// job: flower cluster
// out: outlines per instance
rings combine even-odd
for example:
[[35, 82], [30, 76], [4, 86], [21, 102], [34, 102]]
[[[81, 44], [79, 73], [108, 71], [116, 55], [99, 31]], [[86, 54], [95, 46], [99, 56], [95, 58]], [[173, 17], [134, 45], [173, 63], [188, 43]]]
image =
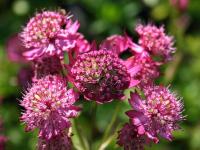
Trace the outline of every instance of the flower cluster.
[[[144, 145], [150, 142], [159, 143], [159, 137], [162, 137], [170, 141], [172, 140], [172, 132], [175, 130], [180, 129], [178, 123], [184, 119], [184, 117], [182, 114], [183, 108], [183, 104], [179, 98], [173, 93], [169, 89], [169, 87], [165, 87], [161, 85], [156, 85], [155, 81], [161, 74], [159, 70], [159, 67], [164, 64], [172, 58], [172, 53], [174, 53], [175, 49], [173, 46], [173, 38], [169, 36], [164, 33], [164, 27], [158, 27], [150, 24], [146, 25], [138, 24], [135, 29], [139, 36], [138, 44], [133, 42], [135, 46], [129, 49], [134, 55], [127, 59], [129, 67], [139, 65], [139, 71], [135, 75], [135, 79], [140, 81], [135, 92], [131, 94], [129, 101], [132, 108], [132, 110], [125, 112], [129, 118], [130, 122], [123, 127], [119, 132], [118, 140], [118, 144], [126, 149], [144, 149]], [[136, 49], [140, 49], [142, 51], [133, 51]], [[159, 57], [160, 59], [155, 60], [155, 57]], [[132, 129], [131, 134], [127, 133]], [[125, 142], [125, 138], [127, 142]]]
[[[183, 105], [176, 95], [167, 88], [159, 85], [155, 85], [155, 80], [160, 77], [159, 67], [169, 61], [175, 51], [173, 44], [173, 38], [165, 34], [164, 27], [157, 27], [151, 24], [145, 25], [138, 24], [135, 29], [139, 36], [138, 43], [135, 43], [127, 34], [123, 35], [113, 35], [105, 39], [97, 46], [95, 42], [89, 43], [82, 34], [78, 32], [79, 25], [79, 21], [72, 21], [72, 16], [67, 15], [63, 10], [58, 11], [44, 11], [35, 15], [27, 24], [20, 35], [23, 45], [20, 45], [20, 55], [17, 59], [23, 56], [23, 59], [32, 63], [33, 76], [32, 77], [32, 85], [27, 88], [20, 105], [25, 107], [20, 120], [25, 123], [26, 131], [31, 131], [37, 128], [39, 129], [37, 149], [42, 150], [71, 150], [72, 146], [71, 137], [69, 133], [71, 125], [71, 119], [78, 116], [80, 109], [75, 103], [81, 94], [87, 101], [94, 101], [98, 104], [104, 104], [116, 100], [125, 100], [124, 91], [129, 88], [133, 88], [141, 93], [133, 92], [129, 100], [132, 110], [125, 112], [129, 118], [130, 122], [125, 124], [119, 132], [118, 141], [118, 145], [124, 147], [125, 150], [139, 150], [144, 149], [145, 144], [151, 141], [158, 143], [160, 136], [168, 140], [172, 141], [172, 131], [179, 129], [178, 122], [183, 120], [182, 111]], [[12, 40], [10, 45], [7, 46], [10, 51], [14, 50]], [[130, 57], [123, 58], [122, 55], [130, 53]], [[68, 62], [65, 62], [64, 55], [68, 55]], [[155, 57], [160, 57], [159, 61], [154, 60]], [[72, 82], [72, 86], [68, 87], [68, 82]], [[144, 94], [143, 98], [140, 94]]]

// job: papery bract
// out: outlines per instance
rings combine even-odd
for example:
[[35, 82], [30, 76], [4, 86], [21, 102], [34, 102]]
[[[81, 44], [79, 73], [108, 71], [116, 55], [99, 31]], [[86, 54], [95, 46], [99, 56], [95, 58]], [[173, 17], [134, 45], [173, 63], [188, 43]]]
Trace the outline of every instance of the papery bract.
[[159, 73], [160, 75], [158, 68], [160, 64], [160, 63], [154, 61], [151, 57], [147, 52], [143, 52], [141, 53], [135, 54], [135, 55], [131, 57], [126, 60], [128, 68], [129, 67], [138, 66], [140, 68], [138, 72], [135, 74], [134, 78], [140, 81], [140, 86], [145, 86], [143, 85], [154, 83], [154, 80], [159, 77]]

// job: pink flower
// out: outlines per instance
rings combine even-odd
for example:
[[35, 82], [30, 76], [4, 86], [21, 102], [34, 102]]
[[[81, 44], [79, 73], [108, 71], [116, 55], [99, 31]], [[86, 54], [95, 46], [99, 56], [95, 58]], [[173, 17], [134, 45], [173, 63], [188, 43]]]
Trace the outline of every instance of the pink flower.
[[144, 52], [136, 54], [135, 55], [131, 57], [126, 60], [127, 64], [128, 67], [139, 66], [140, 68], [140, 69], [136, 74], [134, 77], [136, 79], [140, 81], [140, 85], [143, 86], [147, 84], [153, 83], [155, 79], [159, 77], [159, 73], [158, 68], [160, 64], [159, 63], [154, 61], [147, 52]]
[[10, 61], [22, 63], [26, 62], [25, 57], [21, 54], [27, 50], [23, 45], [18, 34], [16, 34], [12, 36], [8, 39], [6, 46], [6, 47], [8, 58]]
[[49, 75], [55, 75], [60, 73], [62, 69], [61, 59], [60, 61], [59, 57], [55, 56], [50, 56], [52, 57], [46, 57], [40, 58], [35, 61], [34, 62], [34, 79], [32, 80], [36, 80], [41, 78], [42, 77]]
[[103, 103], [112, 101], [114, 99], [120, 99], [124, 96], [123, 93], [124, 90], [131, 86], [135, 86], [139, 82], [135, 80], [133, 80], [133, 77], [137, 71], [137, 68], [133, 67], [128, 70], [121, 59], [118, 58], [117, 54], [116, 54], [111, 51], [107, 50], [103, 49], [105, 50], [94, 50], [80, 55], [75, 59], [73, 64], [72, 64], [66, 69], [70, 70], [69, 74], [69, 78], [79, 90], [80, 92], [84, 94], [85, 98], [89, 100], [93, 100], [99, 103]]
[[145, 138], [139, 135], [138, 135], [136, 130], [135, 127], [130, 124], [126, 123], [123, 127], [119, 132], [118, 139], [117, 143], [125, 149], [123, 150], [144, 150]]
[[159, 28], [154, 25], [149, 24], [145, 26], [145, 25], [140, 24], [138, 25], [137, 25], [136, 29], [135, 29], [139, 36], [139, 44], [147, 51], [148, 51], [154, 55], [162, 56], [165, 60], [169, 60], [171, 58], [171, 54], [175, 52], [175, 48], [173, 46], [174, 42], [173, 41], [173, 37], [166, 35], [165, 32], [164, 27], [159, 27]]
[[70, 121], [69, 119], [77, 116], [78, 115], [79, 107], [77, 107], [73, 105], [77, 99], [78, 98], [76, 93], [71, 89], [67, 90], [66, 80], [59, 76], [54, 76], [50, 75], [45, 77], [38, 80], [36, 81], [38, 82], [33, 83], [31, 88], [27, 91], [23, 98], [21, 102], [21, 104], [25, 109], [21, 117], [21, 119], [26, 125], [26, 131], [28, 131], [32, 130], [36, 128], [39, 128], [39, 137], [44, 139], [49, 140], [62, 134], [63, 130], [68, 129], [70, 126]]
[[79, 23], [77, 21], [73, 23], [69, 16], [67, 16], [62, 12], [44, 11], [44, 12], [36, 14], [36, 16], [30, 19], [28, 23], [21, 34], [22, 40], [25, 46], [28, 50], [24, 54], [27, 60], [31, 60], [39, 58], [43, 56], [51, 56], [56, 55], [62, 58], [63, 58], [63, 51], [68, 51], [73, 48], [75, 47], [76, 43], [76, 35], [75, 35], [79, 27]]
[[38, 150], [70, 150], [72, 149], [72, 145], [71, 147], [72, 143], [70, 138], [67, 134], [66, 136], [66, 133], [63, 133], [62, 135], [55, 137], [49, 140], [45, 140], [41, 138], [39, 138], [38, 144], [37, 148], [38, 146]]
[[176, 95], [170, 92], [169, 89], [162, 86], [148, 86], [144, 88], [144, 95], [146, 96], [146, 100], [142, 100], [141, 97], [137, 94], [131, 94], [131, 98], [129, 101], [133, 109], [133, 110], [128, 111], [127, 114], [130, 118], [132, 123], [137, 129], [137, 133], [140, 135], [145, 135], [156, 143], [159, 141], [158, 136], [159, 135], [166, 139], [171, 141], [172, 139], [172, 131], [179, 129], [178, 122], [179, 122], [184, 119], [183, 118], [182, 114], [183, 105], [181, 101], [177, 99]]

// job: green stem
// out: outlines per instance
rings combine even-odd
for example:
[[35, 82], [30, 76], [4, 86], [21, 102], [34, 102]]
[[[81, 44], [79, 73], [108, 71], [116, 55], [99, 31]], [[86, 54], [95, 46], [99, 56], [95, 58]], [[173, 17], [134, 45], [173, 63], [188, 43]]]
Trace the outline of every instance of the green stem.
[[115, 139], [117, 135], [116, 135], [118, 130], [119, 130], [120, 125], [118, 125], [115, 129], [113, 133], [114, 134], [110, 136], [103, 141], [99, 147], [99, 149], [97, 150], [105, 150], [106, 147]]
[[118, 103], [113, 113], [113, 115], [111, 121], [108, 125], [104, 133], [102, 143], [99, 147], [99, 150], [102, 146], [103, 144], [104, 146], [105, 141], [108, 141], [106, 140], [108, 137], [109, 133], [110, 133], [113, 126], [117, 118], [117, 115], [119, 111], [120, 107], [119, 103]]
[[78, 126], [76, 119], [74, 119], [74, 127], [76, 131], [76, 133], [79, 139], [80, 145], [82, 146], [83, 150], [88, 150], [83, 137], [81, 133], [80, 128]]

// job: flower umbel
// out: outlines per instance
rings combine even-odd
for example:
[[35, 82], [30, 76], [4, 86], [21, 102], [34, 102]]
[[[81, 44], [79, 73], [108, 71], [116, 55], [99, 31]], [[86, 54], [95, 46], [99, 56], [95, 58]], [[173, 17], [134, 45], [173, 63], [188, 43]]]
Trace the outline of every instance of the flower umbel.
[[56, 55], [62, 58], [63, 56], [63, 51], [67, 51], [74, 47], [76, 42], [75, 39], [76, 38], [74, 34], [76, 33], [79, 27], [79, 23], [77, 21], [73, 23], [69, 16], [66, 16], [65, 13], [61, 12], [48, 11], [44, 11], [44, 12], [36, 14], [36, 16], [30, 19], [28, 23], [21, 34], [22, 40], [25, 46], [29, 50], [24, 53], [24, 56], [29, 60], [37, 59], [38, 58], [44, 56], [49, 56]]
[[131, 99], [129, 101], [133, 109], [133, 110], [127, 112], [127, 114], [130, 118], [132, 123], [137, 129], [138, 134], [143, 135], [145, 134], [148, 138], [153, 140], [156, 144], [159, 140], [158, 139], [158, 135], [159, 135], [166, 139], [171, 141], [172, 139], [172, 131], [179, 129], [178, 123], [183, 119], [182, 113], [183, 105], [181, 101], [177, 99], [176, 95], [170, 92], [169, 89], [162, 86], [148, 86], [144, 88], [144, 94], [146, 98], [146, 100], [142, 100], [140, 96], [136, 93], [131, 95]]
[[37, 80], [27, 92], [24, 96], [22, 102], [21, 100], [21, 105], [25, 108], [25, 112], [23, 112], [21, 119], [26, 125], [26, 131], [29, 131], [34, 129], [35, 128], [39, 128], [39, 137], [49, 140], [55, 137], [60, 135], [63, 131], [64, 130], [70, 127], [70, 121], [69, 119], [77, 116], [78, 115], [79, 107], [77, 107], [73, 105], [77, 99], [77, 94], [71, 89], [67, 90], [66, 85], [66, 80], [59, 76], [54, 76], [50, 75], [45, 77], [38, 80]]
[[75, 62], [70, 69], [70, 78], [74, 80], [72, 81], [75, 85], [84, 95], [87, 99], [94, 100], [98, 102], [98, 103], [102, 103], [111, 101], [113, 99], [121, 99], [123, 96], [123, 90], [124, 90], [129, 87], [131, 78], [130, 74], [128, 72], [126, 67], [118, 57], [118, 56], [108, 50], [101, 50], [97, 51], [91, 51], [78, 56], [78, 57]]
[[151, 52], [152, 54], [162, 56], [165, 60], [169, 60], [171, 58], [171, 54], [175, 52], [175, 48], [173, 46], [174, 42], [173, 41], [173, 37], [166, 35], [165, 32], [164, 27], [159, 27], [159, 28], [154, 25], [149, 24], [145, 26], [146, 25], [139, 24], [135, 29], [139, 36], [139, 44], [147, 51]]

